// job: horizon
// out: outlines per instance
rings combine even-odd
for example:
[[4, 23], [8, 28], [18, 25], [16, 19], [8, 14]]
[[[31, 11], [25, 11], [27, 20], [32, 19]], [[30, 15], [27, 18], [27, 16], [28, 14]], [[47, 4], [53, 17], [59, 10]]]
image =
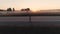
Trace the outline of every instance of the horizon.
[[[41, 9], [41, 10], [60, 10], [60, 9]], [[7, 9], [2, 9], [0, 8], [0, 10], [7, 10], [8, 8]], [[19, 9], [20, 11], [21, 9], [26, 9], [26, 8], [21, 8], [21, 9]], [[35, 10], [35, 11], [40, 11], [40, 10]], [[34, 10], [31, 10], [29, 7], [30, 10], [32, 11], [34, 11]], [[15, 10], [19, 10], [14, 8]], [[11, 8], [12, 10], [13, 8]], [[10, 8], [10, 7], [9, 7]]]

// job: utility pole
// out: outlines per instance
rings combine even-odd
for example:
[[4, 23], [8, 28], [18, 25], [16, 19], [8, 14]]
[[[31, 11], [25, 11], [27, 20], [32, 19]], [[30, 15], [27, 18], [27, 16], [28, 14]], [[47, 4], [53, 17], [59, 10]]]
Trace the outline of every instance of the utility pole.
[[29, 21], [31, 24], [31, 16], [29, 10], [30, 12], [30, 8], [26, 8], [28, 9], [24, 9], [27, 11], [27, 15], [29, 15]]
[[14, 7], [13, 10], [14, 11], [15, 11]]
[[24, 10], [28, 11], [27, 12], [27, 14], [29, 18], [29, 22], [32, 26], [31, 17], [30, 8], [28, 8]]
[[29, 15], [29, 21], [31, 24], [31, 15]]

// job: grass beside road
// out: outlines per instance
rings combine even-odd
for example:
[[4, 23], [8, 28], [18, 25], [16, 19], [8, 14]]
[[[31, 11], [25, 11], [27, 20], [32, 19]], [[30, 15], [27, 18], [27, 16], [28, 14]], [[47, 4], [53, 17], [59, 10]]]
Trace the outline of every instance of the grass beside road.
[[54, 14], [46, 13], [24, 13], [20, 14], [8, 14], [0, 15], [1, 16], [60, 16], [60, 14], [56, 14], [52, 13]]

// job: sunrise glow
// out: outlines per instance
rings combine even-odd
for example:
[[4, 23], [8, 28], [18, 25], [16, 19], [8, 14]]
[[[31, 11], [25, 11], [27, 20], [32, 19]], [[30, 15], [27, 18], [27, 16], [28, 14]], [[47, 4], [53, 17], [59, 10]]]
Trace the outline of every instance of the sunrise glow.
[[15, 8], [17, 10], [19, 10], [23, 8], [32, 8], [30, 9], [34, 11], [38, 10], [42, 10], [55, 9], [60, 9], [60, 1], [59, 3], [60, 0], [0, 0], [0, 9], [5, 9], [10, 8], [8, 7]]

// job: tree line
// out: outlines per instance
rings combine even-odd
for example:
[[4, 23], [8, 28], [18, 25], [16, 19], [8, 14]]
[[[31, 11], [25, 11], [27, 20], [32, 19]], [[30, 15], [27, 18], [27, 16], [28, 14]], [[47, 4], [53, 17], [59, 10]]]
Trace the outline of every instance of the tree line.
[[[16, 11], [14, 7], [13, 9], [11, 8], [7, 8], [6, 11], [11, 11]], [[25, 8], [27, 9], [22, 9], [19, 11], [30, 11], [30, 8]], [[0, 11], [5, 11], [5, 10], [0, 9]]]

